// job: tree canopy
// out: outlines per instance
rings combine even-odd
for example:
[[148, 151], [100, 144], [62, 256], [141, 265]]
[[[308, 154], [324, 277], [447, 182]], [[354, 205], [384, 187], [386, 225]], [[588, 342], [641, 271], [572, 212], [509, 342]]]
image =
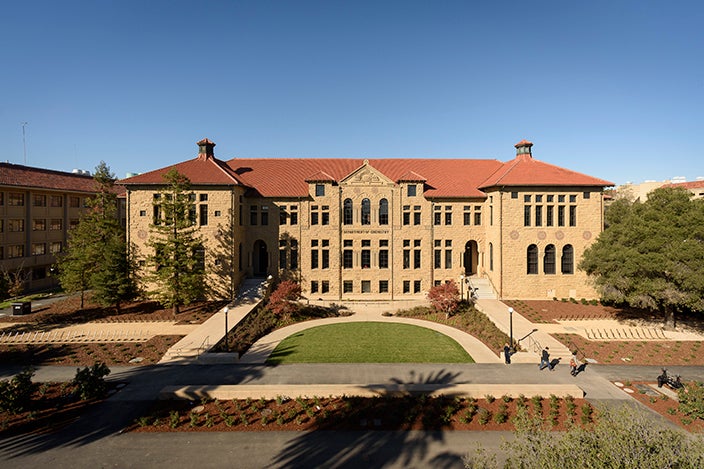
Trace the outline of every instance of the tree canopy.
[[108, 166], [102, 160], [96, 168], [94, 175], [96, 194], [86, 202], [87, 209], [82, 215], [77, 226], [70, 231], [66, 250], [57, 259], [59, 277], [62, 287], [69, 292], [81, 292], [81, 307], [83, 307], [83, 293], [90, 288], [93, 292], [93, 299], [103, 306], [113, 305], [119, 310], [120, 302], [132, 300], [138, 293], [137, 283], [134, 277], [134, 262], [126, 243], [125, 231], [120, 225], [118, 214], [118, 201], [114, 183], [115, 179]]
[[646, 202], [631, 202], [626, 199], [616, 200], [606, 212], [607, 229], [602, 232], [595, 243], [586, 250], [578, 267], [591, 276], [603, 300], [662, 313], [668, 325], [675, 326], [675, 313], [683, 311], [704, 311], [704, 199], [691, 199], [691, 194], [684, 189], [667, 187], [652, 191]]
[[181, 306], [190, 304], [194, 300], [203, 297], [205, 292], [205, 268], [203, 242], [196, 226], [195, 194], [191, 191], [190, 180], [173, 168], [164, 177], [166, 185], [154, 200], [154, 222], [150, 227], [151, 236], [147, 244], [152, 251], [147, 260], [151, 270], [147, 278], [151, 288], [149, 294], [163, 305], [174, 309], [174, 315], [178, 314]]

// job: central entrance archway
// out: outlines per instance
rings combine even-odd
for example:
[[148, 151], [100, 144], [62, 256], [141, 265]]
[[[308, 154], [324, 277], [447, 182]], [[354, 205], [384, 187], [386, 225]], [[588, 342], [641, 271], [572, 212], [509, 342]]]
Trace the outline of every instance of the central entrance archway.
[[253, 257], [252, 261], [253, 273], [254, 276], [266, 276], [268, 271], [268, 252], [267, 247], [265, 242], [261, 240], [257, 240], [254, 244], [253, 249]]
[[470, 240], [465, 244], [465, 248], [463, 257], [464, 271], [464, 275], [468, 276], [477, 274], [478, 270], [479, 257], [478, 252], [478, 245], [476, 241]]

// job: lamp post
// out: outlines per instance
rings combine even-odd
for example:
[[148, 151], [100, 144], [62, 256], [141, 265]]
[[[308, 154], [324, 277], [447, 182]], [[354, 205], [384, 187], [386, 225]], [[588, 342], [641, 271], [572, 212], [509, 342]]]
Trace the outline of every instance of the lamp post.
[[461, 301], [464, 301], [464, 292], [463, 294], [464, 288], [464, 281], [465, 277], [464, 274], [461, 274], [460, 277], [461, 295]]
[[512, 315], [514, 311], [515, 310], [511, 307], [508, 308], [509, 317], [509, 321], [510, 339], [510, 347], [513, 352], [514, 349], [513, 335], [512, 320]]
[[225, 353], [229, 352], [229, 339], [228, 317], [229, 307], [225, 306], [224, 310], [225, 324]]

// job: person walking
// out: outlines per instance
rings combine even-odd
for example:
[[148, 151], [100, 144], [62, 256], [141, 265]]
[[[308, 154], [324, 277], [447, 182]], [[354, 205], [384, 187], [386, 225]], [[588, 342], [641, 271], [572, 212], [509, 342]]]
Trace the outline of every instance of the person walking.
[[505, 364], [510, 364], [511, 362], [511, 350], [508, 344], [509, 343], [505, 343], [503, 350], [505, 362]]
[[575, 350], [570, 358], [570, 363], [569, 361], [570, 369], [570, 373], [574, 378], [578, 373], [578, 368], [580, 364], [579, 361], [576, 356], [577, 352]]
[[553, 368], [550, 361], [549, 354], [549, 347], [546, 346], [542, 351], [541, 354], [541, 358], [540, 365], [539, 369], [542, 370], [546, 367], [548, 367], [551, 371]]

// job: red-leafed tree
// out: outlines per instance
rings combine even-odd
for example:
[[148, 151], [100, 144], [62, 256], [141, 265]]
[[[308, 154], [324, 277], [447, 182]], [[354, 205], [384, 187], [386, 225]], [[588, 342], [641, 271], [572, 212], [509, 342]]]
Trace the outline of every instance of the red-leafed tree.
[[457, 308], [460, 302], [460, 294], [457, 285], [454, 280], [431, 288], [428, 293], [428, 298], [433, 309], [439, 312], [444, 312], [448, 318]]
[[299, 309], [299, 306], [297, 302], [301, 296], [301, 288], [299, 284], [290, 280], [286, 280], [281, 282], [271, 294], [269, 298], [269, 309], [277, 316], [285, 318], [289, 317]]

